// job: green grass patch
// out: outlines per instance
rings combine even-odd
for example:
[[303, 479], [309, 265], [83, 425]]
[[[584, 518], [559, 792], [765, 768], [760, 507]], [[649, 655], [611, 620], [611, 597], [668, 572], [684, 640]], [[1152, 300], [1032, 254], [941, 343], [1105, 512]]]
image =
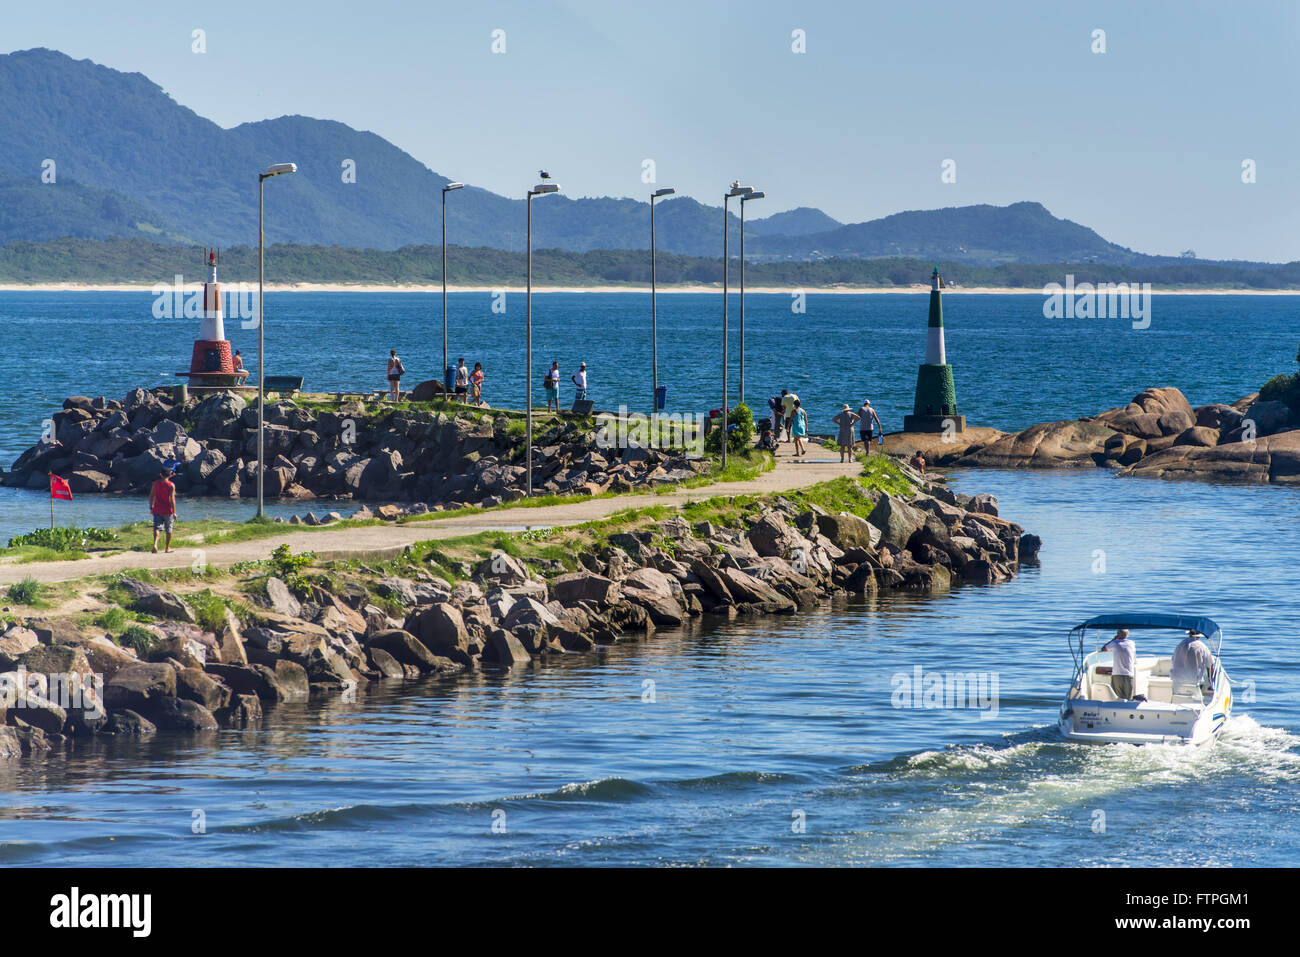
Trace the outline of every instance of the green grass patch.
[[9, 586], [6, 592], [7, 599], [10, 603], [30, 607], [46, 607], [50, 605], [42, 597], [45, 591], [45, 587], [32, 576], [27, 576], [23, 579]]

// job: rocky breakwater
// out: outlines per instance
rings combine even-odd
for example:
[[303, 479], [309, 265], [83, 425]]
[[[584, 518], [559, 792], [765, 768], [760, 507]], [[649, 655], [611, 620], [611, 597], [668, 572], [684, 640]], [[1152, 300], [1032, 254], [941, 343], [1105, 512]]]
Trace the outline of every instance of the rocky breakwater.
[[[701, 617], [788, 614], [837, 594], [937, 593], [959, 583], [991, 584], [1015, 576], [1021, 564], [1035, 560], [1041, 541], [1000, 516], [992, 496], [963, 496], [913, 474], [916, 490], [901, 494], [870, 491], [852, 478], [830, 483], [831, 497], [796, 493], [757, 500], [711, 500], [664, 519], [661, 510], [645, 510], [614, 526], [555, 530], [546, 537], [517, 538], [521, 555], [481, 549], [469, 562], [448, 557], [446, 540], [380, 569], [333, 568], [288, 579], [264, 576], [258, 602], [213, 621], [209, 593], [204, 627], [195, 612], [197, 597], [127, 577], [110, 590], [131, 612], [154, 620], [133, 630], [130, 646], [68, 620], [31, 619], [10, 625], [0, 640], [0, 682], [42, 675], [0, 714], [0, 756], [42, 751], [94, 733], [140, 734], [160, 730], [199, 732], [258, 724], [266, 709], [313, 696], [362, 693], [370, 681], [538, 666], [557, 656], [591, 652], [618, 641], [643, 639]], [[60, 702], [50, 689], [58, 674], [100, 679], [103, 692], [91, 701]], [[563, 543], [569, 562], [542, 556], [546, 544]], [[433, 572], [450, 566], [466, 574], [457, 582]]]
[[[355, 401], [330, 409], [283, 400], [265, 406], [265, 494], [270, 497], [492, 505], [520, 497], [524, 483], [524, 434], [519, 417], [475, 410], [396, 409]], [[146, 493], [166, 461], [180, 462], [175, 481], [185, 495], [235, 497], [256, 495], [257, 407], [231, 392], [173, 402], [168, 391], [136, 389], [120, 401], [79, 396], [66, 399], [41, 441], [24, 452], [3, 476], [3, 485], [45, 490], [50, 471], [65, 477], [75, 493], [97, 492]], [[542, 493], [589, 494], [685, 481], [708, 469], [708, 461], [644, 448], [602, 450], [590, 420], [539, 418], [534, 437], [534, 489]]]
[[974, 442], [946, 443], [937, 435], [931, 443], [916, 436], [894, 437], [890, 450], [903, 455], [911, 446], [920, 447], [931, 464], [943, 466], [1013, 468], [1038, 467], [1107, 467], [1120, 469], [1120, 475], [1300, 484], [1300, 418], [1283, 402], [1261, 400], [1256, 393], [1231, 403], [1192, 407], [1182, 392], [1173, 386], [1143, 390], [1130, 403], [1087, 418], [1043, 423], [1016, 433], [994, 433]]

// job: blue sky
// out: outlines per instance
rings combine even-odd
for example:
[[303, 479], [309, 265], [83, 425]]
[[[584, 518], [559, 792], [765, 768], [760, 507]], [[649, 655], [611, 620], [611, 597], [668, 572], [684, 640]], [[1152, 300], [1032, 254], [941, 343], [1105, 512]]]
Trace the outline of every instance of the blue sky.
[[[260, 3], [123, 0], [122, 2], [7, 3], [0, 50], [46, 46], [151, 78], [181, 103], [225, 126], [292, 113], [335, 119], [382, 135], [442, 174], [518, 196], [545, 165], [571, 196], [645, 196], [641, 162], [654, 159], [658, 183], [714, 204], [735, 177], [767, 191], [765, 214], [802, 205], [819, 207], [844, 222], [856, 222], [907, 209], [1031, 200], [1142, 252], [1272, 260], [1300, 260], [1300, 232], [1293, 225], [1300, 196], [1300, 137], [1294, 117], [1300, 82], [1300, 3], [1287, 2], [1003, 2], [628, 2], [577, 0], [454, 3], [383, 0]], [[192, 53], [192, 30], [206, 30], [207, 53]], [[1106, 30], [1106, 54], [1090, 51], [1096, 28]], [[956, 160], [956, 183], [939, 179], [945, 159]], [[492, 53], [492, 31], [505, 30], [506, 53]], [[1256, 161], [1257, 182], [1242, 183], [1241, 164]], [[795, 29], [806, 32], [806, 54], [791, 52]]]

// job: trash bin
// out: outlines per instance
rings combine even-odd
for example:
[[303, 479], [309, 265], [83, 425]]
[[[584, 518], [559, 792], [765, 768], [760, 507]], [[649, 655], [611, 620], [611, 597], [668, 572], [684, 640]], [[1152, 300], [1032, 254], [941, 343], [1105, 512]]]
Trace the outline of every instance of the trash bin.
[[444, 377], [444, 390], [446, 395], [451, 395], [454, 390], [456, 371], [455, 367], [449, 366], [446, 367]]
[[655, 390], [654, 403], [656, 412], [661, 412], [665, 410], [666, 404], [666, 396], [667, 390], [666, 386], [658, 386]]

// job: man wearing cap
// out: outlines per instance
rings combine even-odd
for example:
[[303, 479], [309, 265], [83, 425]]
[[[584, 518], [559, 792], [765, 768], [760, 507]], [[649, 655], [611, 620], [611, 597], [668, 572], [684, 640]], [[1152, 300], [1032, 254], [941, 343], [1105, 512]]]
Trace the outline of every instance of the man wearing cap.
[[570, 377], [575, 386], [575, 400], [581, 401], [586, 398], [588, 385], [587, 376], [587, 366], [585, 362], [582, 362], [577, 373]]
[[160, 472], [159, 478], [153, 483], [149, 499], [149, 504], [153, 519], [153, 552], [158, 553], [159, 534], [165, 531], [166, 535], [165, 551], [169, 553], [176, 514], [175, 487], [171, 480], [172, 473], [170, 469], [164, 467]]
[[1120, 628], [1111, 640], [1102, 646], [1101, 651], [1111, 651], [1113, 658], [1112, 662], [1111, 687], [1119, 700], [1132, 700], [1134, 691], [1134, 683], [1136, 652], [1134, 643], [1129, 636], [1129, 629]]
[[1170, 675], [1173, 693], [1189, 695], [1213, 692], [1213, 656], [1199, 631], [1190, 630], [1185, 638], [1176, 648], [1172, 657]]
[[873, 435], [877, 431], [883, 434], [883, 428], [878, 417], [869, 400], [865, 398], [857, 413], [859, 420], [858, 426], [865, 453], [870, 454]]

